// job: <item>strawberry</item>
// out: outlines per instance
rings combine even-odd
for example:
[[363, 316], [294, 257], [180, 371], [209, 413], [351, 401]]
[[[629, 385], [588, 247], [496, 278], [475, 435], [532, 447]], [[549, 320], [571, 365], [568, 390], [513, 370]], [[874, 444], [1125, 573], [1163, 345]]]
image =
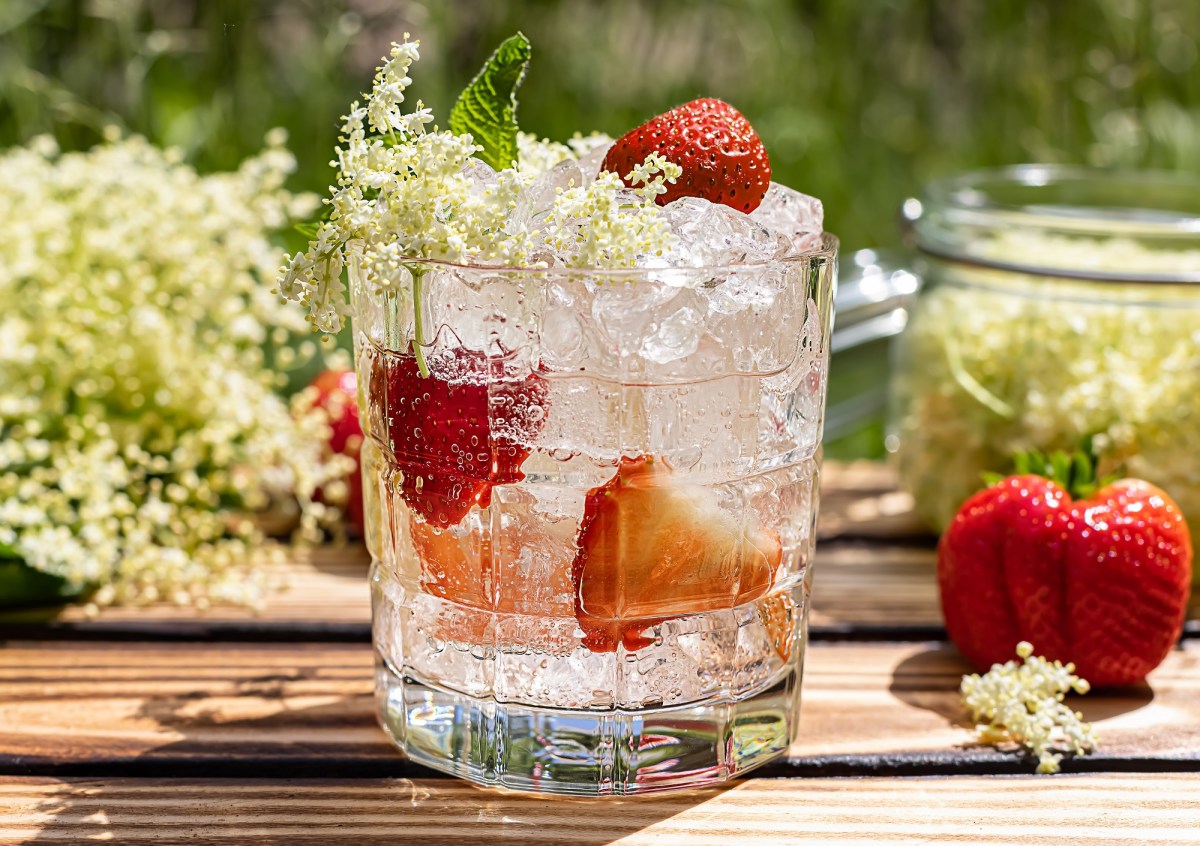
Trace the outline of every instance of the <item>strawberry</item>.
[[496, 378], [495, 368], [504, 362], [490, 361], [483, 353], [459, 348], [430, 359], [431, 376], [422, 376], [415, 356], [410, 353], [377, 355], [371, 363], [370, 394], [382, 407], [385, 440], [393, 463], [403, 471], [399, 489], [406, 503], [425, 520], [441, 528], [458, 524], [474, 505], [486, 508], [490, 503], [492, 485], [516, 483], [525, 477], [519, 468], [531, 451], [525, 444], [541, 430], [546, 392], [544, 380], [532, 373], [520, 378]]
[[942, 607], [949, 636], [968, 659], [981, 669], [1010, 658], [1018, 641], [1027, 640], [1045, 657], [1075, 664], [1077, 673], [1095, 686], [1127, 685], [1140, 681], [1163, 660], [1180, 635], [1190, 587], [1192, 550], [1188, 529], [1176, 504], [1163, 491], [1145, 481], [1125, 479], [1096, 488], [1085, 462], [1081, 485], [1068, 473], [1057, 473], [1058, 481], [1031, 474], [1011, 476], [972, 496], [960, 509], [938, 546], [938, 574]]
[[364, 533], [363, 510], [363, 493], [360, 455], [363, 433], [358, 416], [356, 377], [354, 370], [328, 370], [319, 374], [309, 385], [317, 392], [315, 406], [323, 409], [329, 417], [330, 433], [329, 446], [332, 452], [349, 456], [356, 462], [354, 468], [346, 480], [349, 492], [345, 507], [345, 519], [351, 531], [361, 537]]
[[783, 555], [778, 534], [721, 508], [713, 491], [693, 485], [673, 483], [671, 471], [661, 461], [645, 456], [622, 460], [615, 477], [588, 492], [578, 538], [579, 550], [572, 565], [576, 617], [585, 635], [583, 643], [594, 652], [614, 651], [619, 644], [632, 651], [652, 643], [642, 631], [670, 618], [727, 608], [757, 599], [767, 593]]
[[632, 187], [627, 177], [651, 153], [659, 153], [682, 168], [682, 175], [655, 200], [660, 206], [684, 196], [699, 197], [749, 213], [759, 206], [769, 187], [771, 168], [765, 148], [747, 119], [731, 106], [717, 99], [705, 98], [688, 102], [654, 118], [618, 139], [605, 157], [602, 169], [615, 173]]
[[794, 635], [799, 622], [799, 610], [789, 591], [780, 591], [759, 599], [757, 605], [764, 625], [770, 637], [772, 647], [783, 662], [787, 662], [791, 655]]

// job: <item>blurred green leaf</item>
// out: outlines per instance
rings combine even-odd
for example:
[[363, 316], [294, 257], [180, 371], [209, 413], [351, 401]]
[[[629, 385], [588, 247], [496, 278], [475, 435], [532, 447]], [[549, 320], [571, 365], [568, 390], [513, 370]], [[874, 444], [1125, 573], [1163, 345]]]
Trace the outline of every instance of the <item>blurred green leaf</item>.
[[0, 557], [0, 608], [6, 608], [63, 603], [79, 596], [83, 591], [70, 589], [66, 581], [59, 577], [44, 573], [26, 565], [23, 561], [9, 557]]

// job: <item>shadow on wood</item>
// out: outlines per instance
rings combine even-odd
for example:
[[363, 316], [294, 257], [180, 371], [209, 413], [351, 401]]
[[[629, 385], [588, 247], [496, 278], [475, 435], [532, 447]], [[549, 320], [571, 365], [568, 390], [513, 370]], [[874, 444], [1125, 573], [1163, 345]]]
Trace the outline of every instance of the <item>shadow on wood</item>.
[[[489, 844], [536, 830], [543, 838], [549, 829], [560, 829], [560, 842], [581, 846], [601, 846], [683, 813], [725, 793], [728, 787], [650, 798], [596, 800], [530, 797], [505, 791], [480, 789], [411, 763], [390, 747], [374, 724], [370, 694], [302, 696], [294, 688], [307, 671], [283, 669], [234, 682], [232, 695], [262, 711], [264, 704], [278, 708], [268, 715], [237, 719], [230, 698], [213, 705], [202, 690], [180, 691], [148, 698], [130, 718], [162, 736], [178, 738], [121, 759], [61, 765], [58, 775], [69, 777], [51, 787], [36, 813], [45, 820], [28, 843], [84, 842], [242, 844], [246, 842], [327, 845], [344, 834], [346, 821], [372, 844]], [[328, 810], [307, 809], [311, 827], [304, 831], [292, 815], [278, 813], [295, 789], [309, 790], [319, 785]], [[306, 698], [324, 702], [295, 707]]]
[[955, 648], [947, 645], [939, 644], [909, 656], [895, 666], [888, 689], [893, 696], [910, 706], [934, 712], [944, 718], [952, 725], [969, 728], [973, 727], [973, 722], [956, 693], [963, 674], [973, 671], [971, 667]]

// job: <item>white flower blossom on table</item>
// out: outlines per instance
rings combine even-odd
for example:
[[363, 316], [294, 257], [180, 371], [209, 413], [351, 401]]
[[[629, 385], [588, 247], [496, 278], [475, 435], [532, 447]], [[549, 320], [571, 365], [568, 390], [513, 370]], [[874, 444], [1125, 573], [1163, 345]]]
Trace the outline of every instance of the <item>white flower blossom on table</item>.
[[[314, 488], [345, 473], [343, 463], [322, 457], [326, 421], [318, 414], [294, 412], [280, 395], [278, 367], [293, 363], [297, 352], [284, 345], [307, 324], [269, 291], [282, 253], [269, 235], [315, 209], [315, 199], [290, 195], [282, 186], [295, 163], [275, 131], [263, 152], [233, 172], [200, 176], [173, 152], [156, 149], [140, 138], [115, 138], [89, 152], [61, 154], [45, 137], [0, 155], [0, 319], [0, 551], [77, 586], [97, 587], [96, 602], [258, 603], [267, 584], [251, 553], [262, 540], [251, 515], [279, 498], [297, 497], [304, 506], [304, 525], [311, 529], [326, 507], [311, 501]], [[313, 356], [316, 345], [306, 340], [300, 356]]]
[[1066, 694], [1073, 691], [1082, 695], [1090, 690], [1089, 682], [1074, 675], [1074, 666], [1033, 655], [1034, 647], [1024, 640], [1015, 649], [1022, 663], [1011, 661], [994, 665], [985, 675], [973, 674], [964, 677], [961, 686], [962, 699], [976, 722], [981, 741], [990, 744], [1015, 744], [1026, 749], [1038, 760], [1037, 772], [1047, 774], [1058, 772], [1065, 753], [1080, 755], [1092, 751], [1098, 743], [1094, 728], [1082, 720], [1082, 714], [1071, 709], [1064, 703]]
[[402, 112], [412, 64], [419, 59], [419, 42], [394, 43], [363, 104], [355, 101], [344, 119], [333, 165], [338, 169], [337, 185], [331, 187], [328, 215], [306, 250], [293, 256], [281, 270], [278, 290], [283, 298], [301, 303], [314, 330], [339, 332], [349, 309], [343, 273], [346, 254], [352, 251], [366, 285], [376, 292], [409, 282], [411, 275], [400, 271], [413, 258], [515, 266], [529, 265], [551, 247], [568, 267], [629, 268], [640, 254], [663, 255], [671, 248], [673, 235], [654, 198], [682, 173], [678, 165], [654, 155], [636, 169], [637, 189], [627, 189], [615, 174], [603, 174], [594, 181], [560, 190], [543, 225], [533, 226], [514, 217], [521, 192], [560, 161], [594, 154], [612, 141], [603, 135], [579, 136], [563, 145], [523, 134], [518, 135], [518, 165], [495, 173], [473, 157], [479, 148], [472, 137], [430, 128], [432, 114], [419, 100], [411, 113]]

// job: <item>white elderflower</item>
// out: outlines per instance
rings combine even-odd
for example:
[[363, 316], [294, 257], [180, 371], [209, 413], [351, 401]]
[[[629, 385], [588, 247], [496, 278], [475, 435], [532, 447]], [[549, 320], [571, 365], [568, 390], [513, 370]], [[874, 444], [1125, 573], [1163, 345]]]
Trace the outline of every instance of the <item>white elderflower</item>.
[[1065, 695], [1071, 691], [1084, 695], [1090, 688], [1088, 682], [1074, 675], [1074, 666], [1033, 656], [1033, 645], [1021, 641], [1016, 650], [1023, 663], [1012, 661], [995, 665], [984, 675], [973, 674], [964, 677], [960, 688], [964, 703], [971, 713], [982, 741], [991, 744], [1016, 744], [1038, 758], [1038, 773], [1057, 773], [1065, 753], [1086, 754], [1097, 746], [1097, 737], [1091, 724], [1083, 722], [1081, 713], [1073, 711], [1064, 704]]
[[139, 138], [111, 139], [88, 152], [63, 154], [44, 140], [0, 154], [0, 303], [0, 551], [80, 587], [95, 587], [94, 602], [147, 602], [162, 598], [203, 606], [215, 600], [257, 604], [266, 588], [264, 573], [249, 558], [263, 540], [249, 516], [257, 510], [295, 497], [304, 508], [303, 526], [312, 531], [324, 508], [311, 502], [314, 488], [344, 473], [343, 463], [323, 457], [322, 421], [317, 415], [297, 416], [277, 393], [279, 363], [294, 355], [284, 344], [306, 325], [301, 315], [268, 292], [281, 255], [270, 233], [313, 211], [317, 202], [282, 189], [294, 163], [281, 132], [272, 132], [265, 150], [233, 172], [203, 176]]
[[524, 176], [534, 178], [549, 171], [560, 162], [576, 158], [580, 155], [570, 146], [547, 139], [540, 139], [531, 133], [519, 132], [518, 137], [519, 169]]
[[517, 218], [520, 195], [535, 179], [563, 160], [595, 156], [612, 142], [606, 135], [577, 136], [565, 145], [517, 133], [518, 164], [495, 173], [474, 155], [482, 149], [471, 135], [426, 129], [433, 121], [432, 113], [418, 101], [416, 110], [406, 114], [400, 109], [411, 81], [409, 69], [419, 58], [419, 42], [412, 42], [406, 41], [394, 44], [363, 103], [353, 102], [345, 118], [332, 165], [339, 171], [327, 203], [329, 213], [305, 251], [292, 256], [279, 273], [278, 294], [302, 305], [314, 330], [339, 332], [349, 311], [343, 273], [351, 256], [368, 290], [378, 293], [404, 285], [412, 295], [413, 275], [408, 268], [412, 259], [433, 259], [476, 264], [525, 265], [548, 250], [558, 251], [565, 264], [578, 267], [631, 268], [641, 256], [666, 254], [672, 246], [672, 233], [654, 199], [681, 173], [679, 167], [654, 154], [636, 169], [638, 185], [628, 190], [615, 175], [605, 173], [589, 184], [571, 187], [556, 196], [545, 227]]

